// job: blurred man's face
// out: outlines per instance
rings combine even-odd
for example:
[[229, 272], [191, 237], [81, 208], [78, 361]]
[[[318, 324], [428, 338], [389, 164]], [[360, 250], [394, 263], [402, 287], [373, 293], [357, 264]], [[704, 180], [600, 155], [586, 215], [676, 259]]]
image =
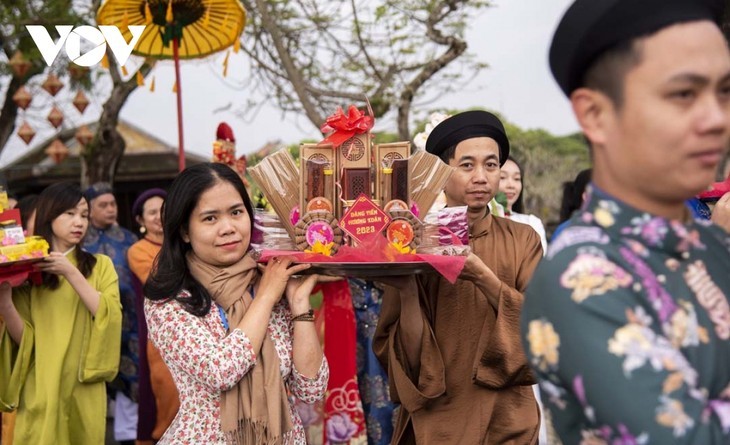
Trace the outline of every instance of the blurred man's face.
[[708, 21], [696, 21], [668, 27], [641, 41], [641, 62], [626, 74], [624, 85], [624, 102], [620, 108], [612, 107], [606, 114], [603, 147], [595, 151], [595, 162], [600, 178], [593, 178], [611, 186], [609, 191], [630, 203], [646, 208], [642, 203], [660, 203], [675, 205], [703, 191], [714, 179], [719, 163], [727, 150], [730, 136], [730, 54], [727, 43], [717, 25]]
[[118, 213], [116, 200], [113, 194], [107, 193], [94, 198], [91, 202], [90, 207], [90, 218], [92, 225], [98, 228], [107, 228], [117, 222]]

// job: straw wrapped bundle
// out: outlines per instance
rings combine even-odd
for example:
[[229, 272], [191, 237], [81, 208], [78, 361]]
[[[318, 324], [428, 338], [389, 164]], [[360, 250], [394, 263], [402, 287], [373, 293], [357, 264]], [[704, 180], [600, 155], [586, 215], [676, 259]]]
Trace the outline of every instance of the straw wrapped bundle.
[[430, 209], [443, 189], [445, 185], [455, 168], [448, 165], [435, 155], [419, 150], [412, 155], [409, 160], [411, 198], [417, 205], [420, 211], [424, 214]]
[[280, 150], [264, 158], [264, 159], [255, 166], [249, 169], [252, 178], [258, 185], [280, 219], [293, 242], [296, 238], [295, 229], [291, 222], [290, 213], [294, 207], [298, 206], [300, 174], [295, 162], [288, 150]]

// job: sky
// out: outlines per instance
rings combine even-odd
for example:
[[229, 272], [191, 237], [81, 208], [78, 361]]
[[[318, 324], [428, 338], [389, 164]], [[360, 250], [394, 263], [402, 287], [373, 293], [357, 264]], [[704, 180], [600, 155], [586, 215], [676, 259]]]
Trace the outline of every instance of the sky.
[[[552, 33], [571, 0], [495, 0], [495, 6], [487, 9], [473, 19], [465, 37], [470, 51], [490, 66], [461, 91], [446, 95], [438, 101], [428, 105], [429, 110], [482, 107], [497, 111], [510, 121], [524, 128], [542, 128], [560, 136], [579, 130], [567, 100], [562, 94], [549, 71], [547, 56]], [[211, 156], [217, 125], [225, 120], [236, 134], [237, 155], [253, 152], [270, 141], [280, 140], [286, 143], [295, 143], [304, 138], [317, 138], [322, 135], [306, 118], [291, 114], [283, 115], [274, 104], [265, 104], [255, 115], [242, 118], [233, 112], [252, 95], [246, 83], [248, 65], [242, 52], [230, 56], [228, 77], [222, 78], [222, 53], [200, 61], [185, 61], [181, 63], [181, 86], [183, 107], [184, 143], [186, 150], [207, 157]], [[177, 130], [176, 97], [172, 90], [174, 71], [173, 62], [161, 62], [154, 68], [155, 92], [149, 92], [150, 76], [146, 86], [134, 91], [121, 112], [121, 118], [177, 147]], [[89, 96], [93, 104], [82, 115], [69, 105], [74, 93], [67, 88], [55, 99], [66, 115], [66, 127], [95, 121], [110, 87], [109, 82], [99, 81]], [[32, 107], [37, 111], [28, 113], [29, 122], [39, 132], [32, 143], [38, 143], [53, 135], [53, 128], [42, 119], [50, 100], [42, 93], [36, 93]], [[29, 147], [14, 135], [0, 155], [0, 168], [27, 151]], [[395, 121], [386, 117], [376, 123], [375, 131], [395, 131]], [[31, 86], [31, 92], [39, 89]]]

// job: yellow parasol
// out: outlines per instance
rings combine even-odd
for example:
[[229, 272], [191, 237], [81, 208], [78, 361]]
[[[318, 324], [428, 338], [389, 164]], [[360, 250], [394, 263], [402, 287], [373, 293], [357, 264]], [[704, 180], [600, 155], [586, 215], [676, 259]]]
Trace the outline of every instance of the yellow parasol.
[[182, 107], [179, 60], [202, 57], [228, 48], [239, 40], [245, 23], [246, 13], [239, 0], [106, 0], [97, 12], [97, 24], [102, 25], [113, 25], [119, 27], [126, 41], [130, 41], [132, 37], [127, 26], [134, 25], [147, 25], [132, 53], [139, 55], [159, 59], [173, 59], [175, 63], [176, 85], [178, 116], [179, 156], [180, 171], [185, 167], [183, 138]]

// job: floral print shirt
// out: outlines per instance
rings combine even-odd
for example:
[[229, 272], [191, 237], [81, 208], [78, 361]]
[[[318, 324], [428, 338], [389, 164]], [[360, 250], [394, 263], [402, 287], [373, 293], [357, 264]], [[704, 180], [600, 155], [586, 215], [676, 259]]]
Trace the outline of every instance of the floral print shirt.
[[[180, 410], [158, 444], [226, 444], [220, 422], [220, 403], [221, 393], [233, 387], [256, 363], [257, 357], [246, 334], [237, 328], [227, 335], [221, 315], [215, 304], [206, 316], [198, 317], [187, 312], [177, 301], [155, 302], [145, 299], [145, 310], [149, 331], [149, 338], [161, 354], [173, 377], [180, 395]], [[282, 300], [273, 308], [267, 332], [273, 340], [280, 360], [280, 370], [289, 392], [301, 402], [313, 404], [324, 396], [329, 376], [328, 362], [323, 358], [317, 377], [308, 378], [298, 373], [292, 362], [292, 347], [293, 325], [290, 321], [290, 312], [286, 301]], [[284, 439], [285, 444], [306, 445], [306, 439], [301, 420], [290, 399], [291, 414], [294, 428]]]
[[555, 443], [590, 445], [607, 444], [730, 444], [730, 235], [707, 221], [682, 222], [661, 218], [636, 210], [593, 187], [584, 209], [572, 218], [571, 224], [553, 241], [527, 290], [521, 325], [526, 354], [539, 379], [549, 432]]

